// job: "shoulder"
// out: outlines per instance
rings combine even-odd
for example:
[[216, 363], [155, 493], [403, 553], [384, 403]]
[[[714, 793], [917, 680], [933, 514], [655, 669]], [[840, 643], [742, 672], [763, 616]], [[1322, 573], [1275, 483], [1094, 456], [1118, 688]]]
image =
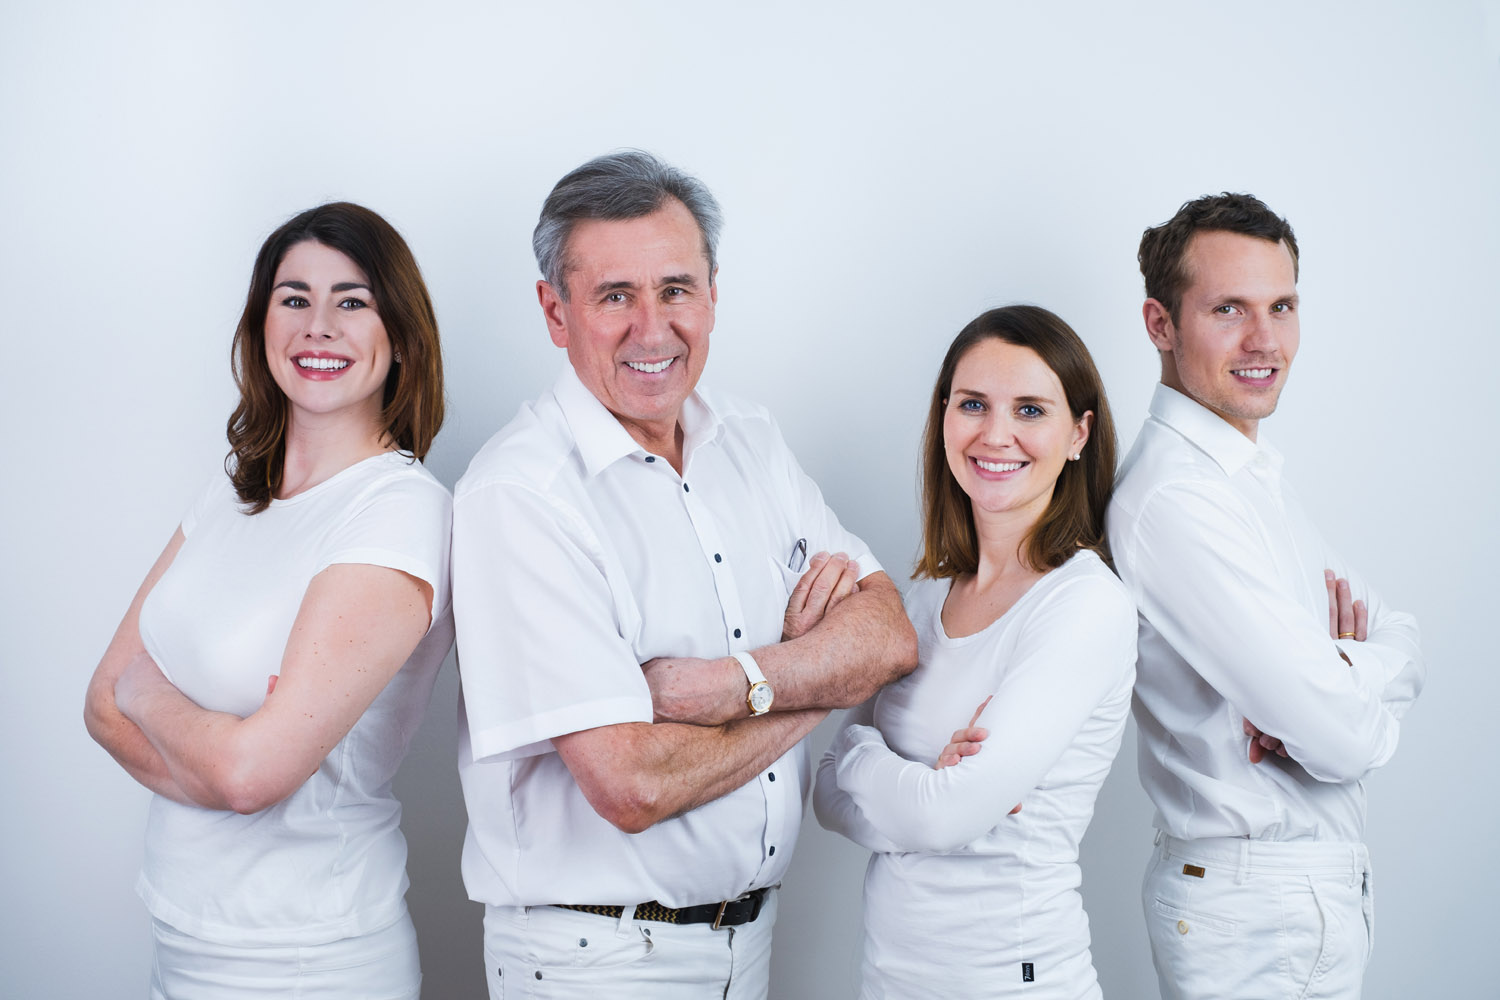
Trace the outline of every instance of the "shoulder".
[[1127, 623], [1133, 631], [1136, 620], [1136, 607], [1127, 587], [1093, 550], [1080, 550], [1065, 563], [1048, 573], [1041, 584], [1047, 589], [1042, 595], [1042, 603], [1068, 606], [1070, 615], [1075, 614], [1095, 628], [1104, 623]]
[[704, 386], [697, 391], [702, 401], [724, 426], [726, 434], [730, 439], [759, 444], [772, 443], [785, 448], [779, 426], [770, 412], [765, 406], [730, 393], [726, 393]]
[[219, 515], [241, 513], [239, 499], [228, 473], [220, 470], [205, 481], [198, 489], [191, 504], [180, 521], [180, 526], [185, 536], [190, 535], [203, 522]]
[[577, 463], [572, 461], [575, 451], [575, 440], [564, 415], [549, 392], [538, 400], [523, 405], [513, 419], [487, 441], [475, 455], [454, 489], [454, 501], [459, 504], [472, 495], [492, 488], [509, 486], [544, 493], [552, 489], [558, 480], [572, 472], [576, 475]]
[[1147, 419], [1135, 443], [1122, 464], [1110, 506], [1112, 511], [1118, 509], [1136, 511], [1165, 493], [1170, 496], [1174, 490], [1228, 490], [1228, 478], [1221, 467], [1204, 451], [1171, 427], [1155, 419]]

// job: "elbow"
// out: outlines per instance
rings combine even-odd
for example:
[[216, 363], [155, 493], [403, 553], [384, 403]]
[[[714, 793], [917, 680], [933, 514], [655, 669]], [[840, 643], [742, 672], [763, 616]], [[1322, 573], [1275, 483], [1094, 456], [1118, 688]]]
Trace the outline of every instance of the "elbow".
[[903, 613], [896, 624], [887, 631], [887, 635], [881, 646], [883, 653], [878, 662], [878, 669], [872, 669], [866, 675], [867, 684], [855, 692], [851, 704], [837, 707], [853, 707], [863, 703], [884, 687], [908, 675], [916, 668], [918, 660], [918, 645], [915, 631]]
[[1321, 782], [1336, 784], [1350, 784], [1363, 779], [1370, 771], [1386, 762], [1394, 750], [1395, 738], [1392, 734], [1389, 738], [1380, 738], [1368, 741], [1340, 741], [1338, 745], [1320, 747], [1319, 752], [1298, 754], [1295, 750], [1290, 754], [1311, 777]]
[[269, 762], [261, 762], [253, 754], [231, 752], [212, 763], [210, 769], [211, 779], [206, 790], [214, 806], [244, 815], [261, 812], [283, 801], [297, 790], [306, 779], [289, 780], [275, 773]]
[[672, 815], [670, 808], [662, 801], [662, 797], [644, 780], [638, 778], [611, 785], [608, 789], [585, 789], [585, 797], [597, 813], [613, 826], [627, 834], [639, 834]]

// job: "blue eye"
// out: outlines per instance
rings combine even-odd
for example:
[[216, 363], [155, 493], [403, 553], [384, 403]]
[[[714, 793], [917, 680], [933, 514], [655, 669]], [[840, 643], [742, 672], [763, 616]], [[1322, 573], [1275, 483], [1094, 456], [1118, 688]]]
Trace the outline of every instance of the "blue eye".
[[983, 412], [984, 408], [983, 403], [976, 399], [971, 399], [960, 400], [957, 405], [958, 409], [964, 412], [974, 413]]
[[1044, 411], [1039, 407], [1033, 404], [1025, 404], [1018, 408], [1018, 413], [1022, 416], [1028, 418], [1037, 418], [1045, 415]]

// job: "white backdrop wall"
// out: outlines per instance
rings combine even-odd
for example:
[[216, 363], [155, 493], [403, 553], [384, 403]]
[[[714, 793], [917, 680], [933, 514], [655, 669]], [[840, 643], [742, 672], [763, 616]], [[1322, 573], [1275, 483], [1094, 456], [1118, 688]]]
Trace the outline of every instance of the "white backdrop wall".
[[[947, 340], [984, 307], [1024, 300], [1054, 308], [1083, 334], [1104, 372], [1126, 447], [1140, 422], [1158, 368], [1140, 325], [1136, 240], [1189, 197], [1225, 189], [1254, 191], [1293, 221], [1303, 246], [1303, 346], [1281, 410], [1266, 426], [1329, 537], [1424, 627], [1431, 676], [1394, 761], [1371, 779], [1370, 841], [1379, 874], [1377, 947], [1367, 997], [1492, 997], [1495, 787], [1490, 719], [1500, 694], [1493, 654], [1496, 462], [1491, 448], [1500, 233], [1500, 18], [1495, 2], [1021, 3], [689, 6], [681, 4], [7, 3], [0, 8], [0, 293], [4, 306], [0, 409], [8, 450], [0, 526], [3, 549], [0, 861], [0, 994], [17, 997], [143, 996], [148, 972], [148, 918], [132, 892], [147, 797], [86, 736], [79, 716], [86, 681], [127, 603], [199, 483], [224, 458], [223, 423], [233, 402], [227, 350], [256, 246], [291, 213], [329, 199], [355, 199], [387, 215], [412, 244], [437, 302], [449, 377], [450, 417], [428, 464], [450, 486], [480, 444], [562, 365], [535, 307], [529, 233], [550, 184], [585, 158], [619, 146], [643, 146], [702, 176], [727, 211], [710, 382], [766, 402], [837, 510], [900, 578], [916, 547], [914, 458], [924, 400]], [[453, 766], [456, 678], [450, 662], [399, 786], [412, 848], [410, 894], [431, 998], [480, 996], [479, 908], [465, 899], [456, 869], [465, 818]], [[809, 820], [784, 895], [772, 994], [787, 998], [852, 996], [863, 854]], [[1154, 988], [1136, 894], [1152, 834], [1129, 735], [1084, 848], [1084, 887], [1105, 994], [1145, 998]]]

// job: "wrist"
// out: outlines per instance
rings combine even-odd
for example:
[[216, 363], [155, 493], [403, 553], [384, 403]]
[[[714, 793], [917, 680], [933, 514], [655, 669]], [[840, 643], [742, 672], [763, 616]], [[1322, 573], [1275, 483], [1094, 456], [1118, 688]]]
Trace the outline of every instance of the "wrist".
[[774, 693], [753, 655], [746, 651], [738, 651], [730, 654], [730, 658], [742, 669], [747, 686], [743, 689], [743, 710], [751, 717], [763, 715], [770, 711], [774, 698]]

